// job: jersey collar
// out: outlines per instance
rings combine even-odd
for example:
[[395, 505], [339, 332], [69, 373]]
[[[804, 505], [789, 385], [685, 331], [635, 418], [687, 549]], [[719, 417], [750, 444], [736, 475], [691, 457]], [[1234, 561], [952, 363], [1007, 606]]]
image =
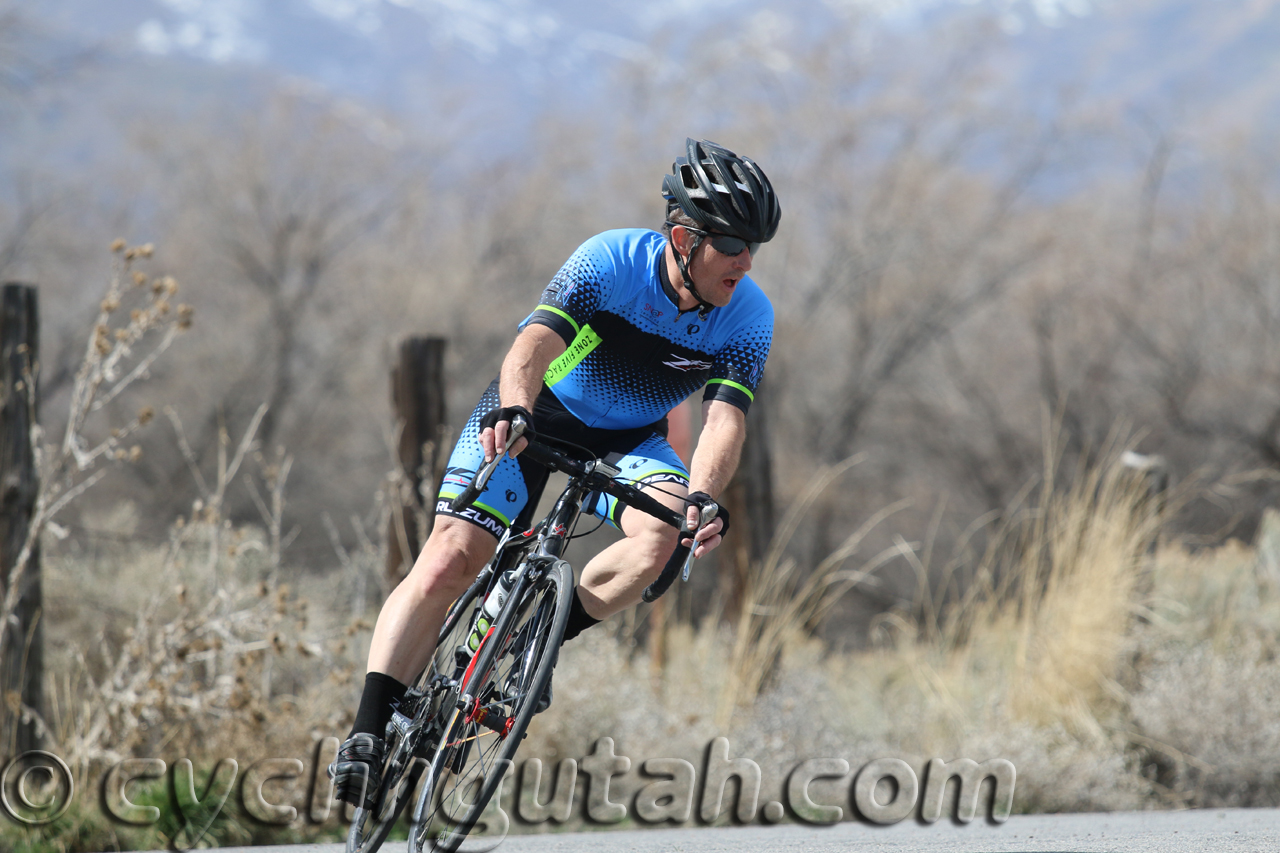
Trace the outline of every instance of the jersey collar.
[[680, 296], [670, 281], [665, 256], [666, 243], [663, 247], [658, 260], [658, 275], [661, 287], [664, 293], [677, 309], [677, 319], [687, 313], [698, 310], [699, 304], [689, 309], [679, 309]]

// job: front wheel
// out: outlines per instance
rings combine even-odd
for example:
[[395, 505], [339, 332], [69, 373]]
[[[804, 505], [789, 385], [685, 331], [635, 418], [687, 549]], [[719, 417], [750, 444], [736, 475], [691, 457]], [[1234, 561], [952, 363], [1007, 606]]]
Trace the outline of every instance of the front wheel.
[[386, 839], [412, 796], [428, 766], [434, 734], [445, 721], [434, 722], [434, 718], [448, 716], [440, 706], [443, 692], [436, 683], [458, 672], [460, 656], [491, 573], [481, 575], [448, 611], [430, 663], [411, 688], [408, 695], [414, 699], [403, 712], [414, 721], [403, 735], [394, 723], [388, 725], [385, 737], [388, 748], [377, 805], [371, 809], [355, 808], [346, 843], [346, 853], [375, 853]]
[[518, 603], [509, 602], [504, 610], [513, 610], [512, 618], [497, 620], [502, 633], [492, 632], [477, 651], [461, 693], [473, 697], [471, 702], [453, 711], [417, 802], [410, 831], [409, 853], [419, 853], [430, 843], [431, 849], [454, 851], [477, 826], [487, 837], [505, 837], [509, 821], [496, 802], [489, 808], [500, 788], [539, 702], [550, 681], [569, 615], [574, 580], [569, 563], [556, 559]]

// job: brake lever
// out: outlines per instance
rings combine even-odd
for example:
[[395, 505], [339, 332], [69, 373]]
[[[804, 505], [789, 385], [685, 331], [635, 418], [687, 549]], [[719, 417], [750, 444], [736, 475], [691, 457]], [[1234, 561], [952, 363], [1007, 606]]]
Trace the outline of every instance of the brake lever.
[[[701, 507], [698, 525], [690, 532], [691, 538], [699, 530], [707, 525], [716, 517], [719, 507], [714, 503], [709, 506]], [[690, 548], [689, 553], [683, 566], [681, 577], [683, 582], [688, 582], [695, 559], [694, 555], [697, 545], [696, 539]]]
[[475, 483], [477, 494], [485, 489], [490, 478], [500, 463], [507, 455], [516, 442], [523, 434], [527, 427], [527, 423], [523, 415], [516, 415], [510, 422], [511, 428], [509, 437], [503, 450], [495, 454], [494, 458], [482, 468], [476, 478]]

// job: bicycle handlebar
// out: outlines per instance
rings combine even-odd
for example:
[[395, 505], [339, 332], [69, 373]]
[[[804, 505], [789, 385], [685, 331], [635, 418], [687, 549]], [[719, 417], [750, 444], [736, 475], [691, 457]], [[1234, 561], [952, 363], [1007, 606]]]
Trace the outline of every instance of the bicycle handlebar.
[[[683, 567], [685, 580], [693, 562], [692, 547], [681, 544], [716, 516], [715, 507], [703, 510], [697, 527], [688, 528], [686, 517], [632, 486], [618, 481], [604, 471], [596, 470], [605, 464], [599, 461], [583, 462], [572, 458], [541, 442], [530, 441], [521, 454], [551, 470], [587, 480], [592, 488], [597, 488], [623, 502], [679, 530], [677, 545], [659, 577], [643, 591], [642, 599], [650, 604], [667, 591]], [[527, 425], [523, 417], [517, 415], [511, 422], [512, 432], [505, 448], [481, 468], [464, 491], [450, 501], [450, 508], [457, 512], [469, 506], [483, 491], [502, 458], [524, 432]]]
[[694, 532], [687, 532], [681, 524], [678, 544], [658, 578], [642, 592], [642, 600], [647, 603], [653, 603], [668, 590], [684, 565], [692, 560], [692, 547], [681, 544], [687, 535], [692, 536]]

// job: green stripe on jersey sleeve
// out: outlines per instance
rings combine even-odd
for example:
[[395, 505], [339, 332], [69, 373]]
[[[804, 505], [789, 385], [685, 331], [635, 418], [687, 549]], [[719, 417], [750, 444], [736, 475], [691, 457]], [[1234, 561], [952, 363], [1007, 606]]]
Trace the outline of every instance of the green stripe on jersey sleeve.
[[581, 328], [577, 322], [567, 313], [560, 309], [549, 305], [542, 304], [537, 306], [535, 311], [540, 310], [549, 312], [557, 315], [563, 318], [569, 322], [573, 328], [576, 335], [581, 333]]
[[723, 384], [738, 390], [747, 395], [750, 400], [754, 402], [754, 395], [750, 389], [736, 382], [727, 379], [717, 378], [708, 380], [707, 384]]

